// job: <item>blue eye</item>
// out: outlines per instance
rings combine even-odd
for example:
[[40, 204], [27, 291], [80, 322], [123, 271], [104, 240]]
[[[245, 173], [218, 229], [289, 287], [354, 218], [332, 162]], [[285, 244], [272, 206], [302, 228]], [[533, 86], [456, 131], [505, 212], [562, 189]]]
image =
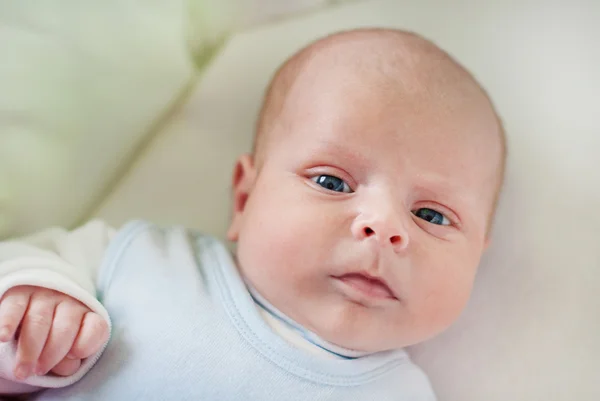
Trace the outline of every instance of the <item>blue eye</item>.
[[345, 181], [337, 177], [329, 175], [319, 175], [311, 178], [315, 183], [328, 190], [336, 192], [347, 193], [352, 193], [353, 191]]
[[432, 224], [441, 225], [445, 226], [450, 225], [450, 220], [442, 214], [432, 209], [426, 208], [421, 208], [413, 212], [414, 215]]

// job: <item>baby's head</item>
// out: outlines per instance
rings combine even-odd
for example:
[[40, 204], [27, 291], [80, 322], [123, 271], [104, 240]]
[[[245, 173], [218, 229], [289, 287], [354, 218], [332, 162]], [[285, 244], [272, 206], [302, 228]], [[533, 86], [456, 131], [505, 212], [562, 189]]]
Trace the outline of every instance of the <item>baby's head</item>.
[[489, 231], [504, 170], [505, 144], [501, 125], [488, 97], [468, 72], [435, 45], [414, 34], [392, 30], [373, 29], [344, 32], [319, 40], [296, 54], [279, 69], [268, 91], [259, 121], [253, 154], [240, 157], [234, 172], [234, 210], [228, 237], [237, 243], [237, 255], [240, 272], [259, 293], [282, 312], [326, 340], [343, 347], [370, 352], [403, 347], [430, 338], [447, 328], [459, 315], [468, 300], [479, 261], [488, 242]]

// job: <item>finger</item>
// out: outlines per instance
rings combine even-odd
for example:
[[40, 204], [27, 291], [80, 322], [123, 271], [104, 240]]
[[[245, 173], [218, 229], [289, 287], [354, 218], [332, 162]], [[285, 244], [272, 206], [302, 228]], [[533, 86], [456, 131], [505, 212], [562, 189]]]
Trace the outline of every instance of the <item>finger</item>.
[[36, 292], [32, 296], [27, 310], [23, 319], [17, 347], [17, 365], [15, 369], [15, 377], [18, 379], [24, 379], [30, 376], [37, 362], [46, 342], [50, 329], [54, 313], [56, 303], [56, 299], [45, 292]]
[[39, 358], [35, 372], [40, 376], [45, 374], [62, 360], [63, 360], [72, 347], [79, 331], [85, 314], [87, 309], [82, 305], [69, 299], [65, 299], [56, 306], [50, 331], [47, 341]]
[[56, 366], [52, 368], [51, 372], [57, 375], [62, 376], [70, 376], [77, 372], [77, 371], [81, 365], [81, 360], [77, 359], [64, 359], [59, 362]]
[[83, 359], [97, 353], [108, 339], [108, 326], [104, 319], [94, 312], [88, 312], [84, 317], [82, 325], [78, 335], [72, 348], [68, 355], [68, 358]]
[[31, 290], [20, 290], [18, 291], [12, 291], [5, 295], [0, 303], [0, 342], [6, 342], [11, 340], [15, 335], [17, 329], [23, 318], [28, 306], [31, 294]]

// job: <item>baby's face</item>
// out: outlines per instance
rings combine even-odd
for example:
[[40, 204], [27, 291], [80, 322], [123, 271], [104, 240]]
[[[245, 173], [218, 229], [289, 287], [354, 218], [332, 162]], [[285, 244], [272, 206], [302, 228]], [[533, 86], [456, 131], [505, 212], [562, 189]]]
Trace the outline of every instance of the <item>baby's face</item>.
[[261, 168], [257, 172], [249, 156], [241, 160], [235, 185], [237, 205], [229, 236], [238, 242], [237, 257], [241, 272], [259, 293], [285, 314], [326, 340], [343, 347], [366, 351], [378, 351], [402, 347], [425, 340], [446, 328], [456, 319], [468, 300], [479, 261], [486, 244], [486, 233], [496, 191], [500, 154], [496, 120], [491, 110], [478, 99], [437, 100], [425, 93], [408, 93], [364, 85], [354, 75], [332, 71], [322, 73], [292, 90], [274, 129], [278, 131], [269, 140]]

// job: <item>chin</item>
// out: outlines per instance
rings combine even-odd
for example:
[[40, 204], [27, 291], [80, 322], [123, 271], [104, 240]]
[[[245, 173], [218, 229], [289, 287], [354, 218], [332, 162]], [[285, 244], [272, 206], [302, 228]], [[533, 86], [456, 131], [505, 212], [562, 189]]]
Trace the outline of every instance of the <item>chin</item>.
[[381, 352], [403, 348], [403, 346], [395, 341], [382, 341], [382, 339], [349, 339], [347, 340], [335, 345], [337, 345], [344, 348], [357, 351], [364, 352], [372, 353]]
[[[371, 353], [401, 348], [402, 346], [397, 339], [391, 338], [382, 338], [380, 330], [367, 329], [370, 328], [381, 328], [381, 321], [379, 324], [371, 319], [364, 319], [364, 316], [357, 315], [346, 309], [340, 309], [336, 308], [328, 313], [320, 316], [315, 320], [316, 316], [312, 316], [305, 327], [317, 334], [322, 339], [337, 346], [351, 350]], [[393, 333], [394, 329], [387, 327], [383, 329]]]
[[326, 329], [316, 332], [322, 339], [337, 346], [354, 351], [367, 352], [371, 353], [384, 351], [401, 348], [402, 346], [396, 341], [378, 338], [372, 338], [368, 333], [358, 333], [350, 327], [337, 327], [330, 325]]

